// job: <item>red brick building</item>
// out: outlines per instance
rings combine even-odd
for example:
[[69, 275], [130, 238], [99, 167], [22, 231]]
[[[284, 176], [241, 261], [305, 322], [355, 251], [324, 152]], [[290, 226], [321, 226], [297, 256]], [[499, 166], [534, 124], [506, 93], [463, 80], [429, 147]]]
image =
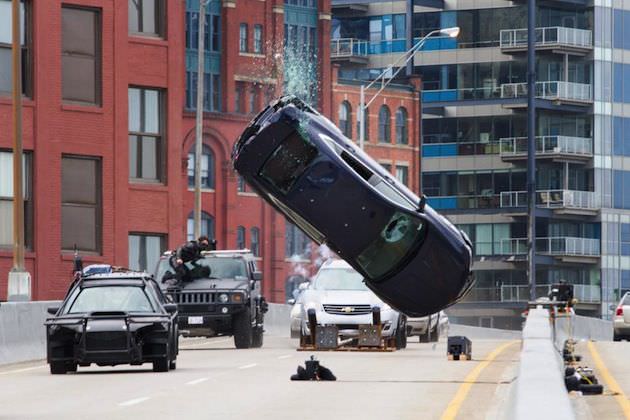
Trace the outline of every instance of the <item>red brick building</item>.
[[[86, 263], [104, 262], [151, 270], [160, 252], [183, 243], [191, 229], [188, 220], [193, 208], [193, 194], [188, 182], [189, 153], [194, 143], [198, 0], [158, 0], [130, 3], [140, 10], [121, 0], [25, 0], [23, 145], [26, 153], [26, 267], [31, 274], [33, 300], [61, 298], [68, 287], [74, 245], [78, 246]], [[246, 188], [232, 169], [230, 159], [232, 145], [252, 116], [274, 96], [306, 84], [289, 78], [309, 76], [306, 93], [322, 112], [338, 122], [341, 101], [352, 103], [351, 120], [356, 121], [358, 86], [338, 83], [329, 59], [330, 0], [217, 0], [210, 2], [207, 17], [204, 104], [203, 231], [217, 238], [220, 248], [248, 247], [257, 251], [264, 277], [263, 290], [270, 301], [283, 301], [301, 275], [309, 275], [321, 252], [313, 248], [302, 234]], [[393, 175], [399, 167], [407, 167], [408, 186], [417, 191], [418, 151], [418, 91], [388, 90], [370, 107], [390, 106], [391, 142], [378, 142], [379, 117], [371, 113], [367, 149], [382, 164], [390, 164]], [[0, 30], [0, 274], [0, 301], [7, 298], [7, 274], [12, 264], [11, 75], [5, 73], [10, 55], [10, 32]], [[407, 110], [406, 144], [396, 144], [396, 112], [401, 106]], [[0, 28], [10, 23], [10, 0], [0, 0]], [[286, 63], [289, 49], [298, 50], [301, 59]]]

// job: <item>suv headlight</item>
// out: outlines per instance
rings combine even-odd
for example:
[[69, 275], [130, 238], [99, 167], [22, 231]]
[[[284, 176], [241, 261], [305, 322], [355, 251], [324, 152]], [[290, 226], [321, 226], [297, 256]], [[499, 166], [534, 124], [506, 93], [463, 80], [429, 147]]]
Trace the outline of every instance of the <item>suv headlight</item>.
[[232, 294], [231, 299], [233, 303], [242, 303], [243, 301], [243, 295], [240, 293], [234, 293], [236, 294]]
[[229, 299], [229, 298], [228, 294], [224, 293], [221, 293], [218, 297], [219, 302], [222, 303], [227, 303]]

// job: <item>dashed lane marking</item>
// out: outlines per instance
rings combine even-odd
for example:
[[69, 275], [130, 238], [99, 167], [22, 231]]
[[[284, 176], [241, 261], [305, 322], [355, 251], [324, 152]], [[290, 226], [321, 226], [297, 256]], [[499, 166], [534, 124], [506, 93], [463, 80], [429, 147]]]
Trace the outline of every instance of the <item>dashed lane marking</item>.
[[613, 392], [616, 400], [620, 406], [627, 420], [630, 419], [630, 402], [617, 382], [605, 365], [593, 342], [589, 341], [587, 344], [589, 351], [596, 366], [597, 371], [601, 376], [609, 390]]
[[221, 339], [223, 340], [219, 340], [205, 341], [197, 343], [189, 344], [185, 344], [180, 346], [181, 349], [185, 349], [190, 348], [202, 346], [209, 346], [213, 344], [222, 343], [224, 343], [232, 340], [228, 339]]
[[496, 348], [489, 354], [466, 376], [453, 399], [449, 403], [441, 418], [443, 420], [448, 420], [455, 419], [471, 388], [485, 368], [501, 353], [510, 346], [518, 342], [517, 339], [503, 344]]
[[150, 399], [150, 397], [146, 396], [148, 397], [141, 397], [133, 399], [123, 402], [119, 403], [118, 405], [122, 407], [126, 407], [134, 405], [141, 403]]
[[257, 366], [257, 363], [251, 363], [253, 364], [249, 364], [242, 366], [238, 367], [238, 369], [246, 369], [251, 368]]
[[278, 356], [277, 359], [285, 359], [290, 358], [294, 355], [280, 355], [282, 356]]
[[187, 382], [186, 385], [195, 385], [209, 380], [209, 378], [205, 377], [203, 378], [201, 378]]

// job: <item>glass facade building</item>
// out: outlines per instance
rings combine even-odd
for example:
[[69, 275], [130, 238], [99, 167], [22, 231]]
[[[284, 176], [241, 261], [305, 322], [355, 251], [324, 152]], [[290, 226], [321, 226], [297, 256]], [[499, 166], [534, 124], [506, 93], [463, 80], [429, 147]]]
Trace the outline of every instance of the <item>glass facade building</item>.
[[[463, 302], [451, 308], [452, 316], [466, 323], [504, 328], [520, 327], [520, 314], [529, 295], [527, 272], [526, 164], [527, 156], [527, 9], [525, 1], [482, 0], [473, 2], [460, 0], [399, 2], [358, 2], [350, 6], [346, 0], [333, 3], [331, 53], [352, 57], [341, 63], [339, 78], [370, 80], [431, 30], [460, 26], [458, 39], [432, 37], [414, 57], [412, 72], [422, 76], [422, 192], [428, 196], [428, 202], [468, 233], [475, 246], [476, 286]], [[630, 3], [621, 1], [550, 0], [538, 3], [536, 18], [536, 90], [537, 104], [536, 135], [537, 273], [537, 296], [547, 296], [550, 284], [563, 280], [574, 284], [579, 313], [610, 318], [610, 307], [630, 286], [630, 104], [630, 34]]]

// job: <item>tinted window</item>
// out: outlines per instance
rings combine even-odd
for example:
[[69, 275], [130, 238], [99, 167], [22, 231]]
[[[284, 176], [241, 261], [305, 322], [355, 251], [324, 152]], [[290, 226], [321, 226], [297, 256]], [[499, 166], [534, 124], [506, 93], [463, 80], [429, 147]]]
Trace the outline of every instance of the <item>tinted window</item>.
[[91, 287], [82, 289], [69, 307], [67, 313], [111, 312], [113, 311], [134, 312], [155, 312], [147, 296], [142, 288], [133, 286], [109, 286], [107, 287]]
[[379, 235], [357, 258], [357, 262], [367, 273], [371, 279], [376, 279], [386, 274], [394, 269], [398, 263], [404, 259], [414, 247], [418, 241], [423, 230], [424, 225], [420, 219], [401, 212], [396, 212], [384, 227]]
[[317, 149], [309, 142], [298, 133], [294, 132], [281, 143], [276, 149], [260, 171], [260, 175], [272, 184], [283, 193], [288, 193], [291, 188], [296, 181], [302, 174], [310, 163], [315, 159], [318, 153]]
[[319, 271], [314, 281], [313, 286], [314, 290], [368, 290], [363, 281], [363, 276], [351, 268], [328, 268]]

